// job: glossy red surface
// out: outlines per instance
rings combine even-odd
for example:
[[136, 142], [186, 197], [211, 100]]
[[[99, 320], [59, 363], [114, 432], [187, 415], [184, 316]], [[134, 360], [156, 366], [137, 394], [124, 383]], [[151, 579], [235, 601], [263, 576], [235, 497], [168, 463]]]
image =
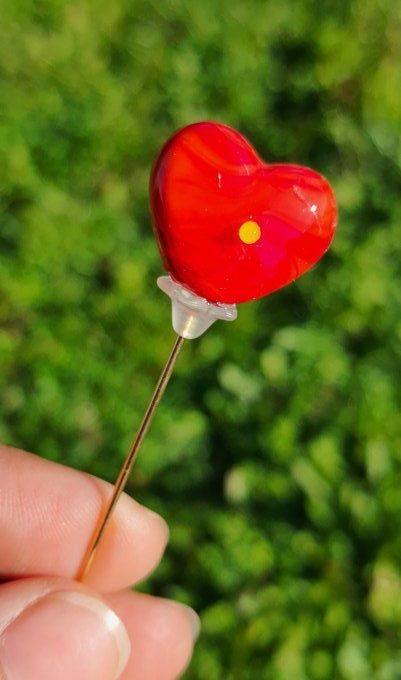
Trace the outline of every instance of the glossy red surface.
[[165, 268], [175, 280], [211, 302], [238, 303], [261, 297], [274, 291], [289, 283], [313, 266], [327, 250], [334, 233], [337, 217], [336, 202], [330, 185], [320, 174], [308, 168], [289, 164], [270, 165], [263, 162], [245, 138], [232, 128], [218, 123], [204, 122], [185, 127], [172, 136], [162, 149], [153, 168], [150, 184], [151, 209], [158, 242]]

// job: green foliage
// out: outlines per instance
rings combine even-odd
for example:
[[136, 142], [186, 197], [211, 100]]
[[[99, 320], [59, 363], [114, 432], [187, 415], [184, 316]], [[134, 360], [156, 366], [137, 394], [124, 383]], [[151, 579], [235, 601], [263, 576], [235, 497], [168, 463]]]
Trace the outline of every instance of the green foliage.
[[230, 123], [248, 135], [265, 158], [309, 164], [324, 173], [334, 184], [342, 212], [337, 237], [326, 259], [297, 283], [263, 301], [242, 306], [236, 324], [220, 324], [186, 348], [131, 480], [131, 493], [166, 516], [172, 529], [171, 543], [161, 567], [145, 587], [166, 596], [178, 597], [201, 611], [204, 632], [186, 678], [194, 680], [398, 680], [401, 676], [401, 387], [399, 378], [401, 353], [401, 86], [401, 16], [399, 3], [388, 0], [291, 0], [113, 1], [16, 0], [1, 5], [0, 50], [0, 272], [1, 439], [59, 461], [113, 479], [172, 341], [169, 304], [154, 285], [161, 268], [151, 232], [147, 201], [148, 173], [157, 148], [176, 127], [205, 117]]

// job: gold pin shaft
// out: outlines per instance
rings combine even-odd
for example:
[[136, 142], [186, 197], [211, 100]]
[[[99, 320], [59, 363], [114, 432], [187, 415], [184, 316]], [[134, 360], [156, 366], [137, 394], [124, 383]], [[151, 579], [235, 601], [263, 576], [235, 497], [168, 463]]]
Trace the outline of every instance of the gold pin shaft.
[[78, 581], [83, 581], [90, 569], [103, 536], [111, 518], [114, 509], [124, 489], [143, 441], [150, 425], [158, 405], [160, 402], [168, 383], [180, 351], [185, 339], [177, 334], [173, 347], [161, 374], [154, 391], [139, 428], [117, 478], [113, 490], [111, 497], [97, 527], [81, 566], [78, 576]]

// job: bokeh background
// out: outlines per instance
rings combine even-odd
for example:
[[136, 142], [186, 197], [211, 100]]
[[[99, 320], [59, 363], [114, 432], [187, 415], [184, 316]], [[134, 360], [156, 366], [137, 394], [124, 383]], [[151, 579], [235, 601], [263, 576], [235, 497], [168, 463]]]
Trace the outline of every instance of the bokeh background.
[[236, 324], [217, 324], [202, 339], [187, 345], [132, 477], [130, 493], [168, 518], [172, 539], [162, 565], [143, 588], [191, 604], [201, 613], [203, 632], [187, 680], [399, 680], [401, 676], [401, 284], [401, 4], [392, 0], [157, 0], [13, 0], [1, 0], [0, 45], [0, 440], [113, 480], [172, 342], [169, 302], [154, 285], [161, 268], [150, 225], [147, 192], [149, 169], [159, 146], [177, 127], [201, 119], [215, 119], [233, 125], [249, 137], [265, 159], [309, 164], [327, 176], [335, 188], [340, 206], [339, 232], [328, 256], [301, 280], [264, 300], [241, 306]]

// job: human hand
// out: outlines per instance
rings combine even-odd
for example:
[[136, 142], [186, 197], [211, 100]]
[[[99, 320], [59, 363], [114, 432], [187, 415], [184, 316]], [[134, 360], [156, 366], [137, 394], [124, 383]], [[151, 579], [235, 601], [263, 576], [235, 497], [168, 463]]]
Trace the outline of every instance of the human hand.
[[191, 609], [175, 602], [129, 591], [129, 586], [145, 577], [159, 562], [168, 539], [167, 525], [161, 517], [140, 505], [124, 494], [119, 501], [109, 528], [100, 546], [85, 586], [73, 580], [78, 571], [101, 510], [102, 503], [110, 489], [106, 483], [89, 475], [58, 465], [21, 451], [0, 446], [0, 621], [0, 680], [165, 680], [172, 680], [181, 674], [190, 658], [199, 627], [199, 619]]

